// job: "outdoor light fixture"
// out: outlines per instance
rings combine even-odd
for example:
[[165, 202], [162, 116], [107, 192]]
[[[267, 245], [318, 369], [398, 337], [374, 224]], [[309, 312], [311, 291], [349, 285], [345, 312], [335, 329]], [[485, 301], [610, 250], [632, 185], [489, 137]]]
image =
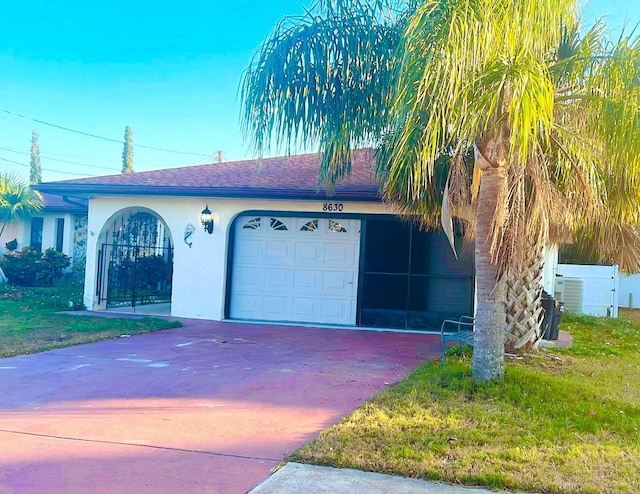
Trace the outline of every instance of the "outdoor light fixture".
[[214, 226], [214, 221], [212, 212], [209, 209], [207, 204], [204, 209], [201, 213], [201, 222], [204, 228], [207, 233], [212, 234]]

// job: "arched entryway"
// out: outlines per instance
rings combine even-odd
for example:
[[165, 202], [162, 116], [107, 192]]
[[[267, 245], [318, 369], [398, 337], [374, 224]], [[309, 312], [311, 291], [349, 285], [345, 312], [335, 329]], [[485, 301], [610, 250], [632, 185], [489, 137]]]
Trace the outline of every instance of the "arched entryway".
[[149, 312], [170, 313], [173, 269], [173, 244], [170, 232], [162, 218], [151, 210], [140, 208], [130, 208], [117, 213], [105, 224], [98, 240], [98, 255], [96, 293], [99, 308], [109, 309], [133, 309], [145, 307]]

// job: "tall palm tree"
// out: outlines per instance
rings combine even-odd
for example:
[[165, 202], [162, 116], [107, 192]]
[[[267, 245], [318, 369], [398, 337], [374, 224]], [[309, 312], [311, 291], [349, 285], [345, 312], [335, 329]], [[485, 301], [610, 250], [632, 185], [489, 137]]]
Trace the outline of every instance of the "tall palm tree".
[[27, 221], [40, 212], [43, 207], [42, 196], [37, 192], [33, 190], [17, 176], [12, 174], [4, 172], [0, 174], [0, 221], [1, 225], [0, 232], [0, 237], [8, 224], [18, 221]]
[[[607, 213], [612, 213], [608, 225], [637, 225], [640, 170], [638, 131], [640, 126], [638, 80], [639, 73], [638, 42], [624, 39], [614, 46], [607, 46], [598, 25], [587, 33], [582, 53], [564, 58], [557, 48], [567, 46], [567, 33], [576, 33], [578, 22], [576, 1], [570, 0], [533, 1], [426, 0], [416, 11], [405, 34], [398, 87], [400, 91], [393, 104], [397, 120], [388, 184], [406, 183], [407, 169], [417, 190], [431, 182], [430, 165], [446, 145], [461, 153], [473, 142], [477, 167], [482, 171], [476, 207], [477, 342], [474, 349], [474, 374], [484, 380], [503, 374], [502, 348], [505, 289], [503, 280], [529, 251], [532, 232], [544, 242], [548, 238], [550, 225], [561, 229], [591, 228]], [[426, 126], [419, 111], [430, 111]], [[453, 184], [454, 198], [456, 185], [466, 191], [467, 184]]]
[[[323, 0], [303, 18], [283, 21], [263, 46], [243, 80], [244, 127], [260, 153], [269, 147], [271, 137], [287, 145], [320, 143], [322, 179], [333, 181], [348, 173], [352, 146], [377, 145], [385, 196], [402, 214], [418, 214], [423, 223], [433, 226], [442, 192], [437, 183], [445, 162], [449, 194], [445, 198], [456, 215], [467, 221], [467, 231], [474, 232], [477, 285], [477, 332], [473, 360], [473, 375], [484, 380], [502, 376], [504, 365], [505, 295], [509, 279], [516, 279], [527, 255], [553, 235], [559, 237], [578, 231], [618, 233], [618, 238], [628, 238], [639, 223], [640, 143], [638, 41], [624, 38], [608, 46], [598, 25], [587, 33], [580, 44], [566, 34], [579, 32], [576, 0], [424, 0], [419, 3], [397, 1]], [[475, 158], [471, 167], [465, 157], [471, 147]]]

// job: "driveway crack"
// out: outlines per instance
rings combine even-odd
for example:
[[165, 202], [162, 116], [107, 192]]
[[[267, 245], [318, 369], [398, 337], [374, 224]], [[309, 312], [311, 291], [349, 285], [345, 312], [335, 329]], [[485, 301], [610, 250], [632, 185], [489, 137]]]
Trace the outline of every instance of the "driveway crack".
[[274, 461], [279, 462], [283, 458], [269, 458], [265, 457], [216, 452], [201, 450], [170, 447], [139, 443], [131, 443], [127, 442], [91, 439], [46, 434], [34, 433], [22, 431], [0, 429], [0, 432], [4, 433], [35, 437], [81, 442], [89, 443], [104, 444], [139, 447], [162, 450], [209, 455], [213, 456], [226, 457], [254, 460]]

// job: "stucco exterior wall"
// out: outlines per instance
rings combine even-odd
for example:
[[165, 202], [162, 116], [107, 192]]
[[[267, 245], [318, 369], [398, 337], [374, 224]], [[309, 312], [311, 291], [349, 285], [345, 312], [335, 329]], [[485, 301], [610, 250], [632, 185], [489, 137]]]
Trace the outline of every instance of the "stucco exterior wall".
[[[63, 245], [62, 252], [73, 258], [74, 221], [74, 215], [62, 212], [43, 212], [37, 216], [43, 218], [42, 247], [43, 252], [50, 247], [55, 249], [56, 243], [56, 219], [63, 218], [64, 222]], [[31, 241], [31, 222], [15, 222], [8, 224], [0, 239], [0, 254], [4, 253], [6, 243], [14, 239], [18, 240], [17, 250], [30, 245]]]
[[[25, 224], [22, 222], [16, 222], [7, 224], [0, 238], [0, 254], [3, 254], [5, 251], [5, 244], [15, 239], [19, 240], [18, 241], [18, 248], [22, 248], [24, 243], [25, 231]], [[1, 224], [0, 228], [2, 228]]]
[[[227, 274], [227, 266], [230, 232], [233, 221], [238, 215], [248, 211], [274, 211], [307, 213], [312, 216], [323, 212], [323, 205], [329, 201], [292, 201], [249, 199], [230, 199], [120, 196], [116, 197], [98, 197], [90, 200], [89, 209], [84, 303], [90, 309], [100, 309], [96, 295], [97, 267], [97, 252], [105, 238], [101, 235], [123, 211], [139, 208], [153, 211], [164, 221], [170, 233], [174, 248], [173, 282], [171, 312], [172, 316], [217, 320], [223, 320]], [[377, 203], [342, 202], [344, 210], [335, 214], [336, 219], [341, 215], [386, 214], [392, 213], [384, 204]], [[209, 234], [204, 231], [200, 222], [200, 213], [207, 204], [213, 214], [215, 223], [213, 234]], [[196, 228], [189, 240], [191, 248], [184, 242], [185, 228], [190, 224]]]

